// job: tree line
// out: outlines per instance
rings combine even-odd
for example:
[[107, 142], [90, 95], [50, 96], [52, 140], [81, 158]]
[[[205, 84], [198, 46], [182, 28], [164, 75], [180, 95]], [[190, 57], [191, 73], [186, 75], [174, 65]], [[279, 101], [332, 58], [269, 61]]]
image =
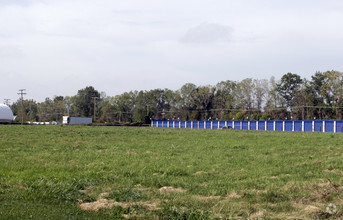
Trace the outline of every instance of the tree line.
[[[233, 81], [229, 80], [220, 82], [215, 85], [204, 85], [198, 86], [191, 83], [186, 83], [179, 90], [161, 89], [155, 89], [147, 91], [132, 91], [114, 96], [108, 96], [91, 86], [79, 90], [75, 96], [56, 96], [52, 99], [48, 98], [39, 103], [33, 100], [23, 100], [25, 121], [61, 121], [63, 115], [87, 117], [95, 117], [96, 121], [100, 123], [128, 122], [149, 123], [152, 119], [159, 120], [269, 120], [341, 119], [343, 118], [343, 73], [333, 70], [324, 72], [317, 72], [308, 80], [294, 73], [287, 73], [277, 80], [273, 76], [270, 80], [249, 78], [239, 81]], [[10, 106], [19, 121], [21, 118], [21, 99]]]

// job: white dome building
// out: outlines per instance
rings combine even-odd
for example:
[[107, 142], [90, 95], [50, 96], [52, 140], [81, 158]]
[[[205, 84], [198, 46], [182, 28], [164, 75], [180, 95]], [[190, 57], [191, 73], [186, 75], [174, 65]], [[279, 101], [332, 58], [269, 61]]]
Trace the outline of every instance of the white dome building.
[[6, 105], [4, 104], [0, 104], [0, 122], [12, 122], [14, 119], [13, 113], [11, 109]]

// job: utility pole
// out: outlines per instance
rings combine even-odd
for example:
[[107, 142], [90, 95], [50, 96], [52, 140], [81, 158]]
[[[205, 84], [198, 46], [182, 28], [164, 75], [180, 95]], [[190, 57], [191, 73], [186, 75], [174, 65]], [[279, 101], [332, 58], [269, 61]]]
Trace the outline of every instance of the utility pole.
[[4, 105], [5, 103], [8, 107], [9, 105], [9, 103], [10, 99], [4, 99]]
[[99, 98], [97, 97], [92, 97], [94, 101], [94, 123], [96, 120], [96, 100]]
[[30, 116], [30, 124], [32, 122], [31, 117], [32, 119], [31, 115], [32, 117], [31, 105], [31, 101], [29, 102]]
[[21, 95], [21, 105], [22, 109], [21, 107], [22, 117], [22, 124], [21, 122], [22, 126], [24, 122], [23, 113], [23, 96], [27, 94], [28, 93], [24, 93], [24, 91], [27, 89], [19, 89], [19, 93], [16, 94]]

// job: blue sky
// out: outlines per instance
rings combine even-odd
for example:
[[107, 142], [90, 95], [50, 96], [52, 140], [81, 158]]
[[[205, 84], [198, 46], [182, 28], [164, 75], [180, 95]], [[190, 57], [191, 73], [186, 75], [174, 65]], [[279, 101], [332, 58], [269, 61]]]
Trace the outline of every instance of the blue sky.
[[245, 78], [269, 79], [272, 75], [278, 79], [287, 72], [296, 73], [309, 79], [316, 71], [336, 70], [343, 71], [343, 43], [343, 30], [340, 23], [343, 19], [343, 1], [335, 0], [274, 1], [270, 0], [239, 1], [223, 0], [190, 0], [186, 1], [136, 0], [115, 1], [111, 0], [25, 0], [0, 0], [0, 102], [9, 97], [13, 102], [18, 98], [17, 91], [21, 88], [27, 88], [27, 98], [43, 101], [46, 97], [75, 95], [78, 89], [91, 85], [111, 96], [132, 90], [148, 90], [158, 88], [179, 89], [184, 83], [191, 82], [198, 85], [215, 84], [223, 80], [241, 80]]

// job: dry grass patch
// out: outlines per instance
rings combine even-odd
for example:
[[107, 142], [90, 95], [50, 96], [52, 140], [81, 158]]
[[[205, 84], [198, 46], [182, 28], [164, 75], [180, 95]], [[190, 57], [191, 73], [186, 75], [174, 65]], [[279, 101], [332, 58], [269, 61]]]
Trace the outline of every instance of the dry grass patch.
[[230, 199], [239, 198], [241, 198], [241, 196], [235, 192], [231, 192], [233, 193], [228, 194], [226, 197]]
[[79, 204], [79, 206], [82, 210], [91, 211], [98, 211], [100, 209], [109, 209], [113, 207], [115, 205], [121, 205], [117, 203], [112, 200], [102, 199], [100, 199], [94, 202], [84, 203]]
[[205, 171], [197, 171], [197, 172], [193, 174], [197, 176], [207, 174], [207, 172]]
[[77, 141], [74, 143], [75, 147], [79, 148], [82, 144], [83, 145], [84, 142], [80, 141]]
[[163, 194], [174, 193], [182, 193], [186, 191], [187, 190], [185, 190], [181, 188], [176, 188], [169, 186], [163, 186], [165, 187], [161, 187], [159, 190], [159, 192]]
[[327, 169], [323, 171], [326, 173], [331, 173], [343, 176], [343, 171], [337, 169], [333, 169], [331, 170]]
[[160, 208], [159, 209], [160, 202], [157, 200], [153, 202], [151, 201], [152, 202], [148, 201], [144, 202], [140, 202], [137, 204], [141, 206], [145, 209], [151, 211], [155, 210], [159, 210]]
[[208, 202], [214, 200], [220, 200], [221, 198], [221, 196], [208, 196], [194, 195], [193, 198], [194, 198], [201, 201]]
[[265, 212], [263, 211], [259, 211], [250, 216], [250, 219], [263, 219], [264, 215], [265, 217]]
[[304, 208], [304, 212], [305, 211], [309, 213], [312, 213], [320, 211], [320, 208], [317, 207], [312, 205], [308, 205]]
[[80, 201], [79, 206], [82, 210], [93, 211], [97, 211], [101, 209], [110, 209], [114, 206], [119, 206], [123, 208], [128, 208], [136, 205], [140, 206], [149, 211], [156, 210], [158, 210], [160, 202], [158, 200], [150, 202], [151, 201], [139, 202], [138, 203], [132, 202], [125, 202], [127, 203], [121, 202], [116, 202], [113, 200], [105, 199], [111, 194], [107, 192], [103, 192], [105, 193], [100, 193], [97, 200], [93, 202], [88, 202], [84, 203]]

